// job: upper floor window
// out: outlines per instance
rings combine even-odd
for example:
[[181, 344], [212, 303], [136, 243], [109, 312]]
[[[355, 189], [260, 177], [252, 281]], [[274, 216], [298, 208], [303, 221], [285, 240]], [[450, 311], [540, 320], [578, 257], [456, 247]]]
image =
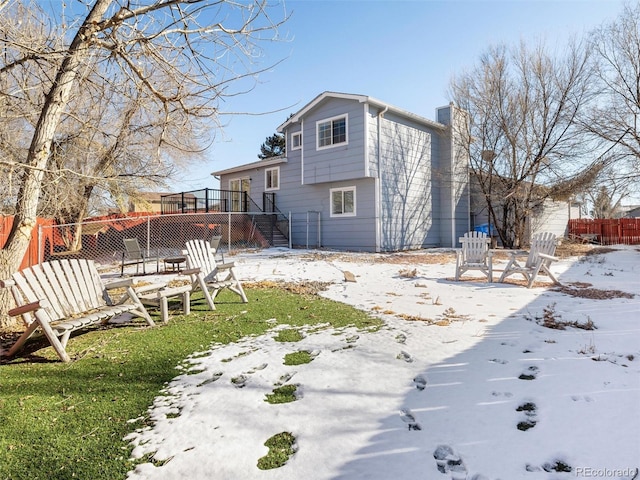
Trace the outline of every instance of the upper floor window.
[[265, 170], [265, 190], [279, 190], [279, 167], [274, 168], [270, 168]]
[[341, 144], [345, 144], [348, 142], [347, 135], [347, 115], [336, 117], [316, 122], [317, 128], [317, 148], [319, 149], [326, 148]]
[[302, 134], [301, 132], [297, 132], [292, 134], [291, 140], [292, 144], [292, 150], [296, 150], [301, 148], [302, 146]]
[[330, 189], [331, 203], [331, 217], [338, 216], [356, 216], [356, 186], [351, 187]]

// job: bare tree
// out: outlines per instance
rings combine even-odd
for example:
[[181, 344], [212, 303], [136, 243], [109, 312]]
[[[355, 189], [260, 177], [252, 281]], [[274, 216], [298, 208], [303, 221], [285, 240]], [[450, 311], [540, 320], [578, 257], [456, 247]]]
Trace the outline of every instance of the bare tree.
[[[68, 240], [67, 249], [75, 251], [81, 247], [81, 225], [75, 225], [83, 220], [95, 204], [94, 200], [103, 198], [98, 192], [109, 195], [117, 204], [123, 205], [125, 198], [135, 198], [142, 189], [164, 187], [187, 157], [191, 161], [199, 157], [209, 140], [206, 119], [198, 118], [189, 123], [163, 116], [161, 107], [136, 84], [123, 93], [126, 83], [115, 89], [101, 81], [101, 76], [93, 74], [91, 79], [80, 82], [85, 94], [69, 105], [73, 115], [68, 115], [61, 123], [64, 134], [56, 136], [47, 170], [38, 211], [41, 216], [54, 217], [58, 224], [67, 225], [64, 239]], [[178, 147], [173, 147], [171, 142], [160, 143], [168, 136], [181, 139]]]
[[587, 211], [592, 217], [605, 219], [609, 218], [618, 218], [624, 213], [622, 207], [623, 202], [633, 190], [634, 185], [637, 181], [637, 176], [627, 170], [628, 165], [626, 165], [628, 158], [622, 158], [618, 156], [605, 161], [606, 166], [600, 171], [592, 188], [586, 189], [583, 195], [584, 204], [588, 207]]
[[[76, 88], [94, 73], [113, 91], [120, 91], [126, 100], [127, 90], [151, 99], [157, 114], [162, 118], [156, 149], [161, 152], [165, 149], [184, 150], [183, 138], [166, 126], [181, 122], [185, 125], [205, 119], [215, 125], [219, 102], [227, 96], [240, 94], [253, 84], [246, 84], [265, 68], [257, 68], [255, 61], [263, 42], [277, 38], [277, 28], [287, 19], [274, 20], [273, 16], [282, 12], [264, 0], [237, 2], [222, 0], [159, 0], [152, 2], [128, 0], [94, 0], [68, 43], [58, 50], [26, 51], [20, 56], [4, 57], [0, 66], [0, 86], [5, 87], [3, 77], [10, 72], [17, 72], [57, 55], [56, 65], [36, 115], [25, 157], [18, 164], [11, 160], [3, 162], [14, 169], [17, 187], [14, 222], [7, 241], [0, 254], [0, 277], [5, 278], [17, 269], [26, 251], [35, 222], [43, 188], [52, 164], [61, 134], [61, 127], [72, 105], [86, 94], [85, 89]], [[3, 15], [16, 17], [14, 9], [25, 8], [19, 0], [4, 7]], [[4, 48], [10, 40], [0, 38]], [[67, 164], [68, 173], [78, 173]]]
[[565, 198], [593, 180], [601, 165], [600, 161], [594, 160], [585, 164], [580, 161], [585, 151], [584, 135], [576, 124], [576, 117], [592, 98], [589, 79], [591, 72], [588, 51], [579, 43], [571, 43], [562, 55], [553, 56], [542, 44], [530, 49], [523, 42], [518, 48], [492, 47], [483, 55], [475, 68], [454, 78], [451, 84], [451, 95], [455, 103], [470, 114], [469, 131], [461, 138], [468, 138], [468, 144], [472, 181], [485, 198], [491, 224], [497, 231], [503, 244], [510, 247], [526, 244], [527, 221], [534, 210], [550, 197]]
[[591, 199], [593, 207], [590, 213], [595, 218], [601, 219], [614, 218], [617, 207], [612, 201], [612, 195], [605, 186], [600, 186], [595, 194], [592, 194]]
[[3, 213], [14, 213], [21, 172], [19, 166], [24, 162], [46, 90], [51, 83], [52, 76], [55, 72], [55, 66], [51, 63], [59, 56], [55, 53], [61, 45], [55, 35], [50, 35], [51, 30], [42, 16], [37, 5], [13, 2], [12, 8], [5, 11], [0, 16], [0, 41], [3, 45], [0, 67], [0, 169], [4, 182], [1, 194]]
[[598, 81], [599, 93], [599, 100], [584, 118], [583, 125], [588, 131], [598, 136], [610, 145], [613, 166], [601, 181], [610, 195], [614, 195], [612, 202], [617, 203], [632, 191], [638, 192], [640, 188], [640, 2], [634, 5], [626, 4], [617, 19], [596, 29], [592, 34], [590, 39], [597, 67], [595, 77]]

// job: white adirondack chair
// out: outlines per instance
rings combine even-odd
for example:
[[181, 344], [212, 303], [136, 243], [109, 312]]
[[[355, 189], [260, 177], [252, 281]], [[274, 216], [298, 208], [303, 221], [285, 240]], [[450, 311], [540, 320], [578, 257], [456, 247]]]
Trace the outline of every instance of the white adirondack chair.
[[217, 263], [215, 259], [215, 250], [211, 247], [210, 243], [204, 240], [191, 240], [186, 242], [186, 249], [184, 252], [187, 258], [187, 270], [183, 271], [183, 274], [188, 274], [191, 278], [193, 290], [201, 289], [210, 308], [215, 309], [214, 301], [216, 296], [223, 288], [227, 288], [240, 296], [244, 304], [248, 302], [247, 298], [240, 282], [237, 278], [233, 268], [236, 265], [232, 262], [222, 263]]
[[510, 258], [499, 280], [501, 283], [508, 277], [514, 274], [521, 274], [527, 282], [527, 288], [531, 288], [536, 278], [540, 274], [546, 275], [556, 284], [561, 284], [550, 270], [550, 265], [559, 259], [554, 256], [557, 244], [557, 240], [555, 234], [548, 232], [533, 235], [531, 241], [530, 250], [527, 256], [524, 264], [520, 263], [516, 257], [525, 255], [522, 254], [512, 253]]
[[456, 251], [456, 263], [455, 280], [459, 281], [460, 277], [466, 272], [472, 270], [478, 270], [484, 274], [489, 282], [493, 282], [492, 263], [492, 252], [489, 247], [491, 240], [485, 233], [472, 231], [464, 234], [464, 236], [459, 238], [462, 247]]

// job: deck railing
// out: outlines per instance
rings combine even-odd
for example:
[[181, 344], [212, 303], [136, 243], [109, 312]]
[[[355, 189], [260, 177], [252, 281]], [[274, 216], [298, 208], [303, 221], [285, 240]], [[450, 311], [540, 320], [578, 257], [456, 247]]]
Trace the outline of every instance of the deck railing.
[[161, 213], [166, 214], [187, 213], [234, 212], [247, 212], [251, 211], [251, 201], [247, 192], [213, 189], [206, 188], [197, 190], [166, 195], [161, 196]]

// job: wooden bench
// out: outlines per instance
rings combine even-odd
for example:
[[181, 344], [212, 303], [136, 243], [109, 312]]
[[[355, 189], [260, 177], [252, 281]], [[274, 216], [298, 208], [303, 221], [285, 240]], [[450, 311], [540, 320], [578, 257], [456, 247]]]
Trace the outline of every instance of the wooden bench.
[[[111, 318], [127, 312], [144, 319], [152, 327], [154, 323], [132, 287], [136, 282], [131, 278], [104, 285], [93, 261], [84, 259], [69, 259], [67, 260], [56, 260], [35, 265], [13, 274], [11, 279], [0, 281], [0, 287], [9, 288], [17, 306], [7, 312], [11, 316], [22, 316], [26, 329], [6, 355], [13, 356], [39, 326], [62, 361], [69, 362], [70, 358], [66, 351], [66, 346], [72, 332], [97, 323], [107, 323]], [[118, 295], [119, 300], [115, 303], [109, 294], [112, 289], [121, 289], [126, 293]]]

